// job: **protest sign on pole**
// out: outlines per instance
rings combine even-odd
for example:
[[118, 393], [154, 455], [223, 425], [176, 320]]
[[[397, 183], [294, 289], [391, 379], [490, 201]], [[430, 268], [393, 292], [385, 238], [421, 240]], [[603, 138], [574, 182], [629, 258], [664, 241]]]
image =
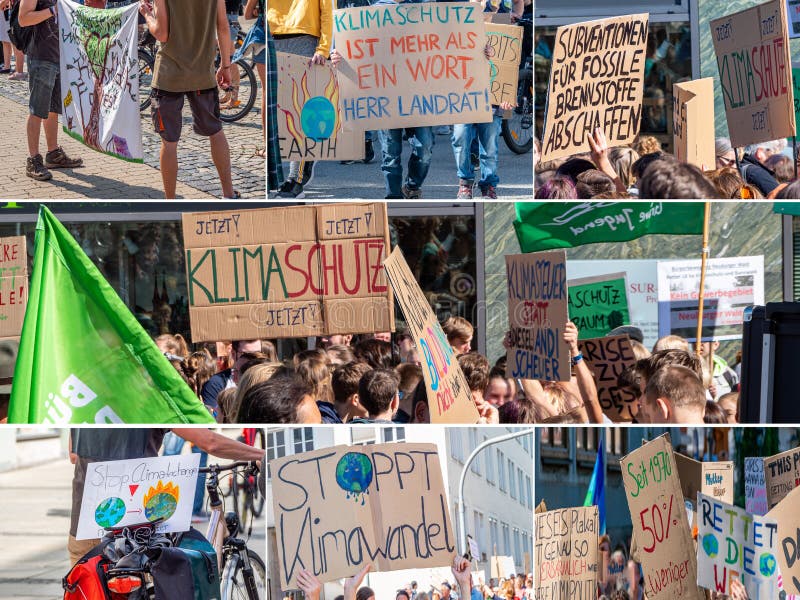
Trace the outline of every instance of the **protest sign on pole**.
[[336, 446], [270, 460], [271, 481], [281, 589], [297, 589], [296, 577], [299, 569], [312, 569], [322, 583], [354, 575], [368, 563], [373, 564], [373, 572], [451, 565], [457, 551], [437, 448], [435, 444], [401, 443], [358, 446]]
[[[741, 339], [745, 307], [764, 304], [764, 256], [747, 256], [745, 257], [715, 258], [707, 260], [704, 297], [703, 330], [703, 341]], [[678, 261], [658, 261], [659, 336], [678, 335], [690, 342], [696, 341], [698, 313], [698, 292], [701, 273], [701, 259]]]
[[503, 578], [508, 578], [511, 576], [516, 574], [516, 569], [513, 556], [491, 556], [491, 577], [496, 579]]
[[628, 336], [610, 336], [579, 341], [579, 348], [588, 367], [592, 371], [597, 389], [598, 400], [603, 411], [613, 422], [631, 422], [638, 412], [638, 394], [626, 388], [621, 388], [618, 384], [618, 377], [627, 369], [634, 366], [636, 361]]
[[345, 124], [355, 129], [364, 130], [467, 123], [491, 122], [492, 118], [489, 65], [484, 53], [486, 35], [482, 9], [478, 3], [454, 2], [441, 4], [416, 3], [388, 4], [333, 10], [333, 34], [336, 47], [343, 58], [337, 69]]
[[100, 538], [105, 534], [104, 528], [118, 527], [163, 519], [156, 527], [157, 533], [189, 531], [200, 462], [200, 454], [191, 454], [89, 463], [87, 468], [76, 536], [78, 540]]
[[308, 161], [363, 159], [365, 150], [363, 132], [346, 128], [342, 117], [341, 94], [335, 70], [330, 64], [320, 65], [310, 65], [307, 57], [278, 52], [277, 56], [278, 72], [281, 83], [278, 87], [277, 104], [277, 128], [282, 160]]
[[[796, 63], [792, 63], [792, 75], [793, 93], [795, 113], [795, 121], [796, 123], [800, 122], [800, 100], [800, 64]], [[797, 5], [800, 6], [800, 0]]]
[[700, 79], [673, 84], [673, 132], [674, 154], [679, 161], [690, 163], [704, 170], [713, 168], [716, 164], [715, 153], [714, 104], [713, 77]]
[[498, 105], [502, 102], [509, 102], [516, 105], [519, 74], [519, 67], [522, 57], [522, 42], [523, 28], [516, 25], [503, 25], [493, 21], [486, 24], [487, 43], [491, 49], [491, 56], [489, 60], [490, 72], [490, 86], [491, 104]]
[[579, 330], [579, 339], [583, 339], [603, 337], [618, 326], [631, 324], [628, 304], [626, 274], [622, 272], [605, 275], [600, 275], [577, 279], [568, 280], [569, 298], [569, 317]]
[[788, 594], [800, 595], [800, 514], [797, 509], [800, 502], [800, 488], [795, 488], [778, 504], [764, 516], [777, 522], [777, 539], [775, 544], [778, 566], [781, 572], [783, 588]]
[[697, 494], [702, 493], [729, 504], [733, 504], [734, 480], [734, 467], [733, 462], [727, 461], [701, 462], [676, 452], [674, 456], [684, 498], [694, 506], [697, 500]]
[[569, 348], [563, 337], [564, 329], [568, 319], [568, 292], [566, 276], [566, 251], [555, 251], [504, 256], [506, 260], [510, 346], [507, 352], [507, 377], [553, 381], [570, 381], [570, 361]]
[[644, 589], [648, 600], [679, 599], [704, 600], [704, 596], [697, 586], [697, 568], [695, 552], [684, 505], [682, 492], [669, 435], [665, 433], [620, 459], [626, 496], [633, 524], [633, 535], [637, 541], [638, 556], [644, 575]]
[[63, 110], [63, 127], [65, 132], [95, 150], [132, 162], [142, 162], [143, 156], [139, 92], [137, 5], [107, 9], [91, 8], [70, 0], [58, 0], [58, 21], [60, 40], [61, 99]]
[[744, 462], [745, 494], [745, 510], [749, 513], [762, 516], [767, 513], [769, 509], [767, 501], [764, 468], [764, 460], [760, 457], [745, 457]]
[[390, 246], [385, 203], [335, 204], [318, 206], [295, 206], [270, 209], [234, 210], [182, 214], [191, 331], [193, 342], [205, 341], [295, 337], [342, 333], [368, 333], [394, 330], [393, 303], [382, 264]]
[[598, 541], [599, 531], [597, 506], [566, 508], [535, 514], [535, 554], [536, 566], [534, 576], [534, 597], [543, 600], [554, 600], [567, 597], [572, 600], [597, 600], [597, 582], [599, 571], [599, 554]]
[[422, 357], [422, 370], [427, 392], [429, 410], [432, 423], [450, 423], [473, 424], [479, 420], [479, 415], [471, 395], [467, 381], [459, 365], [454, 351], [450, 345], [427, 299], [417, 283], [400, 250], [397, 246], [383, 263], [392, 289]]
[[730, 139], [733, 148], [795, 135], [795, 113], [791, 75], [791, 63], [785, 0], [771, 0], [751, 8], [709, 21], [716, 56]]
[[767, 505], [769, 509], [773, 508], [793, 490], [800, 486], [800, 448], [794, 448], [786, 451], [763, 459], [763, 466]]
[[778, 550], [776, 533], [777, 525], [771, 518], [751, 514], [729, 503], [699, 492], [696, 497], [698, 534], [697, 555], [698, 585], [724, 595], [731, 595], [731, 581], [739, 578], [747, 591], [747, 598], [779, 598], [776, 554]]
[[545, 124], [541, 161], [547, 161], [591, 150], [588, 140], [596, 128], [603, 129], [610, 148], [632, 142], [638, 133], [641, 119], [649, 15], [644, 13], [584, 22], [560, 27], [556, 31], [546, 108]]
[[25, 236], [15, 236], [11, 237], [0, 238], [0, 338], [17, 337], [21, 335], [28, 295], [28, 277], [27, 266], [28, 262]]

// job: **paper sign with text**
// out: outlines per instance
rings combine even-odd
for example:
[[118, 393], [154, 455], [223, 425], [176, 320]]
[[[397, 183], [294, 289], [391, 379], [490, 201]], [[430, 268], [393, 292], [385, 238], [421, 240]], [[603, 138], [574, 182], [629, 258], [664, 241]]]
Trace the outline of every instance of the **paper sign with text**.
[[734, 495], [734, 467], [733, 462], [727, 461], [701, 462], [676, 452], [674, 455], [684, 497], [694, 508], [698, 493], [702, 493], [725, 503], [732, 504]]
[[506, 372], [508, 377], [552, 381], [570, 381], [570, 361], [569, 348], [563, 337], [564, 329], [568, 319], [568, 290], [566, 276], [566, 252], [562, 250], [504, 256], [506, 261], [510, 346], [507, 352], [507, 363]]
[[516, 574], [516, 568], [514, 562], [514, 557], [510, 556], [491, 556], [491, 578], [509, 578], [509, 576]]
[[644, 589], [648, 600], [685, 599], [704, 600], [704, 596], [697, 586], [697, 569], [696, 558], [671, 442], [668, 434], [664, 434], [623, 457], [620, 462], [625, 490], [633, 526], [633, 531], [644, 576]]
[[0, 338], [20, 336], [28, 297], [28, 281], [26, 239], [24, 235], [11, 237], [0, 238]]
[[598, 535], [599, 531], [597, 506], [559, 509], [535, 515], [535, 550], [536, 566], [534, 576], [535, 595], [536, 600], [558, 600], [564, 598], [575, 600], [596, 600], [599, 563]]
[[427, 568], [451, 565], [457, 551], [455, 534], [450, 521], [450, 508], [445, 491], [437, 446], [433, 444], [397, 443], [359, 446], [336, 446], [271, 460], [270, 466], [277, 547], [276, 560], [279, 564], [280, 586], [283, 590], [297, 589], [297, 572], [302, 569], [312, 570], [322, 583], [354, 575], [368, 563], [373, 565], [372, 572], [416, 568]]
[[329, 334], [392, 331], [394, 326], [392, 297], [382, 264], [389, 247], [386, 203], [342, 204], [291, 207], [182, 214], [192, 342], [314, 336]]
[[690, 163], [704, 170], [713, 168], [716, 163], [714, 117], [714, 94], [713, 79], [711, 77], [673, 84], [673, 132], [674, 154], [679, 161]]
[[795, 135], [795, 115], [785, 0], [771, 0], [748, 9], [710, 21], [711, 36], [715, 51], [730, 140], [733, 148]]
[[764, 478], [766, 490], [767, 505], [770, 510], [787, 496], [791, 491], [800, 486], [800, 448], [795, 448], [763, 459]]
[[89, 463], [87, 467], [76, 537], [79, 540], [103, 537], [106, 528], [115, 528], [160, 519], [164, 520], [155, 528], [159, 532], [189, 531], [200, 459], [200, 454], [193, 454]]
[[637, 400], [639, 396], [629, 389], [623, 388], [618, 385], [618, 377], [626, 370], [635, 365], [636, 361], [628, 336], [611, 336], [584, 340], [579, 341], [579, 348], [588, 367], [592, 371], [597, 389], [598, 399], [603, 412], [614, 422], [631, 422], [638, 412]]
[[617, 327], [631, 323], [628, 305], [626, 273], [611, 274], [568, 280], [569, 296], [569, 317], [579, 330], [579, 339], [583, 339], [603, 337]]
[[481, 4], [465, 2], [409, 3], [379, 5], [333, 10], [333, 31], [335, 46], [343, 58], [337, 69], [345, 124], [356, 129], [365, 130], [466, 123], [491, 122], [492, 116], [488, 59], [484, 55], [486, 34]]
[[517, 90], [519, 75], [519, 67], [522, 57], [522, 42], [523, 28], [515, 25], [502, 25], [495, 22], [486, 23], [487, 43], [491, 49], [490, 68], [490, 87], [491, 101], [492, 105], [498, 105], [502, 102], [508, 102], [515, 105], [517, 100]]
[[775, 545], [778, 565], [782, 578], [782, 586], [789, 594], [800, 595], [800, 512], [798, 512], [798, 506], [800, 502], [800, 488], [795, 488], [778, 505], [764, 516], [777, 522], [777, 539]]
[[745, 457], [744, 462], [745, 492], [745, 510], [749, 513], [757, 515], [763, 515], [767, 513], [769, 509], [767, 501], [764, 468], [764, 460], [760, 457]]
[[450, 345], [427, 299], [418, 284], [399, 248], [398, 246], [383, 263], [392, 289], [421, 355], [423, 376], [426, 386], [431, 423], [450, 423], [473, 424], [480, 420], [465, 377], [459, 365], [454, 351]]
[[631, 143], [638, 133], [641, 119], [649, 15], [644, 13], [585, 22], [559, 27], [556, 32], [546, 109], [545, 124], [541, 161], [547, 161], [591, 150], [588, 140], [596, 128], [604, 129], [609, 148]]

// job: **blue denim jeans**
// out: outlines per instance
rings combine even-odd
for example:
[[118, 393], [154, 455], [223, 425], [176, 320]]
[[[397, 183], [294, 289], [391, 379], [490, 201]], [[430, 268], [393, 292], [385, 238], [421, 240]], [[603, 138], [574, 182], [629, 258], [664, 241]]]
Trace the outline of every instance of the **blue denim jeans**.
[[492, 122], [484, 123], [454, 125], [451, 141], [456, 162], [459, 179], [471, 182], [474, 180], [474, 172], [470, 160], [470, 148], [473, 138], [477, 137], [479, 144], [479, 153], [481, 177], [479, 181], [479, 188], [484, 189], [488, 186], [496, 187], [500, 181], [497, 174], [498, 152], [498, 143], [502, 119], [500, 115], [495, 115]]
[[[384, 175], [387, 198], [402, 198], [403, 172], [402, 161], [403, 139], [403, 129], [378, 130], [382, 153], [382, 160], [381, 169]], [[408, 141], [412, 148], [412, 152], [408, 162], [408, 171], [405, 183], [410, 189], [420, 189], [427, 175], [432, 157], [433, 134], [431, 127], [418, 127], [404, 130], [408, 133]]]

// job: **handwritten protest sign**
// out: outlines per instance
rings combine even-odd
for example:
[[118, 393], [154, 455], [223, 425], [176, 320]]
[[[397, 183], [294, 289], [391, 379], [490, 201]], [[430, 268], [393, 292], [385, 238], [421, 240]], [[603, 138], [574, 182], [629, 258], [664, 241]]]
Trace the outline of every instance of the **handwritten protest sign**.
[[546, 110], [542, 162], [590, 151], [588, 139], [597, 127], [603, 129], [610, 147], [631, 143], [638, 133], [641, 117], [647, 36], [649, 15], [645, 13], [585, 22], [559, 27], [556, 32]]
[[716, 56], [730, 139], [734, 147], [793, 136], [795, 132], [795, 119], [791, 75], [791, 63], [785, 0], [772, 0], [747, 9], [709, 22]]
[[697, 564], [673, 452], [668, 434], [664, 434], [624, 457], [620, 461], [626, 496], [633, 524], [633, 534], [636, 540], [638, 556], [643, 568], [646, 595], [649, 600], [687, 598], [694, 600], [703, 600], [704, 596], [697, 586]]
[[698, 493], [702, 493], [715, 499], [729, 504], [733, 504], [734, 468], [733, 462], [727, 461], [703, 462], [698, 461], [679, 453], [675, 453], [674, 456], [684, 498], [695, 506]]
[[284, 53], [277, 53], [278, 71], [281, 84], [278, 88], [277, 103], [277, 127], [282, 160], [309, 161], [362, 159], [365, 151], [363, 133], [345, 127], [342, 116], [340, 91], [334, 68], [330, 65], [309, 65], [308, 58]]
[[200, 454], [193, 453], [184, 455], [134, 459], [90, 463], [87, 468], [76, 538], [80, 540], [98, 538], [104, 535], [104, 528], [121, 527], [132, 524], [163, 519], [156, 529], [159, 532], [175, 532], [189, 530], [200, 459]]
[[384, 266], [393, 291], [422, 356], [422, 370], [427, 392], [428, 404], [432, 423], [476, 423], [480, 417], [474, 403], [465, 377], [459, 365], [454, 351], [450, 345], [427, 299], [419, 287], [400, 250], [397, 246], [384, 262]]
[[522, 57], [522, 40], [523, 28], [515, 25], [502, 25], [495, 22], [486, 23], [487, 42], [491, 50], [492, 55], [489, 60], [490, 70], [490, 85], [491, 103], [496, 106], [505, 101], [516, 105], [519, 74], [519, 67]]
[[744, 585], [750, 598], [778, 598], [777, 563], [775, 555], [778, 549], [776, 532], [777, 524], [772, 519], [750, 514], [740, 508], [701, 493], [697, 497], [697, 512], [698, 542], [697, 546], [698, 586], [727, 595], [731, 593], [731, 581], [738, 578]]
[[393, 304], [382, 264], [389, 246], [386, 206], [382, 203], [282, 207], [273, 209], [240, 210], [182, 214], [192, 337], [194, 342], [227, 339], [279, 338], [341, 333], [363, 333], [393, 330]]
[[757, 515], [763, 515], [767, 513], [769, 509], [767, 501], [764, 468], [764, 460], [759, 457], [745, 457], [744, 462], [745, 494], [745, 510], [749, 513]]
[[507, 357], [507, 376], [515, 378], [555, 381], [570, 381], [570, 363], [569, 348], [563, 338], [564, 328], [568, 319], [568, 290], [566, 278], [566, 251], [556, 251], [509, 255], [505, 257], [506, 261], [510, 342]]
[[454, 2], [450, 3], [411, 3], [380, 5], [334, 10], [333, 25], [335, 45], [344, 58], [337, 68], [345, 124], [361, 130], [394, 128], [446, 124], [488, 122], [492, 120], [491, 98], [489, 91], [490, 70], [484, 52], [486, 37], [481, 6], [477, 3]]
[[628, 336], [611, 336], [579, 341], [579, 348], [587, 365], [593, 374], [597, 389], [599, 403], [605, 414], [614, 422], [631, 422], [638, 412], [638, 394], [618, 385], [618, 377], [627, 369], [635, 365], [636, 361]]
[[765, 516], [777, 522], [777, 539], [775, 545], [778, 564], [782, 578], [783, 589], [790, 594], [796, 595], [800, 594], [800, 515], [797, 508], [800, 501], [800, 488], [795, 488], [774, 508]]
[[795, 448], [763, 459], [763, 466], [767, 503], [769, 509], [773, 508], [793, 490], [800, 486], [800, 448]]
[[509, 576], [516, 574], [516, 568], [514, 562], [514, 557], [510, 556], [491, 556], [491, 578], [509, 578]]
[[713, 79], [711, 77], [673, 84], [673, 133], [674, 155], [680, 161], [692, 164], [702, 169], [711, 169], [715, 164], [714, 94]]
[[579, 339], [583, 339], [603, 337], [617, 327], [631, 323], [628, 306], [627, 285], [625, 272], [568, 280], [569, 298], [569, 317], [579, 330]]
[[280, 567], [280, 585], [283, 590], [297, 589], [296, 576], [300, 569], [312, 569], [322, 583], [353, 575], [370, 562], [374, 571], [437, 567], [451, 564], [456, 552], [456, 539], [450, 520], [450, 510], [445, 491], [437, 447], [433, 444], [402, 443], [358, 446], [336, 446], [275, 459], [270, 463], [277, 549], [276, 559]]
[[574, 600], [595, 600], [597, 596], [598, 560], [599, 556], [598, 541], [599, 530], [597, 506], [557, 509], [535, 515], [535, 549], [536, 569], [534, 574], [535, 598], [539, 600], [557, 600], [563, 598]]
[[131, 162], [142, 162], [143, 155], [139, 101], [138, 33], [137, 26], [138, 11], [136, 5], [107, 9], [90, 8], [69, 0], [58, 0], [58, 24], [60, 32], [60, 65], [64, 131], [91, 148]]
[[0, 238], [0, 338], [11, 337], [18, 337], [21, 333], [28, 296], [28, 284], [26, 238], [22, 236]]

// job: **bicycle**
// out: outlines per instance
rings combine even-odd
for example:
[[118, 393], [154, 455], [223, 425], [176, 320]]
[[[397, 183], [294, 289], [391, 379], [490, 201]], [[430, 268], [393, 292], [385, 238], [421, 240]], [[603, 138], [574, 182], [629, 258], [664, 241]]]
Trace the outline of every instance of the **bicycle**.
[[157, 41], [153, 35], [149, 32], [147, 25], [139, 25], [138, 60], [137, 64], [139, 76], [140, 111], [144, 111], [149, 107], [151, 103], [152, 81], [154, 72], [155, 60], [155, 55], [157, 52]]
[[[229, 493], [233, 500], [234, 511], [239, 517], [241, 523], [248, 523], [248, 512], [252, 517], [250, 521], [252, 527], [252, 519], [261, 516], [265, 505], [265, 496], [261, 493], [257, 483], [257, 476], [250, 474], [243, 474], [241, 478], [236, 474], [232, 478]], [[245, 428], [240, 441], [254, 447], [259, 447], [266, 450], [266, 443], [264, 430], [260, 428]]]
[[[519, 78], [517, 92], [517, 105], [512, 111], [511, 118], [502, 120], [501, 129], [501, 134], [509, 149], [516, 154], [524, 154], [531, 151], [533, 144], [533, 64], [532, 57], [525, 53], [525, 60], [519, 70]], [[528, 28], [532, 28], [532, 18], [521, 18], [516, 23], [525, 28], [526, 36]]]

